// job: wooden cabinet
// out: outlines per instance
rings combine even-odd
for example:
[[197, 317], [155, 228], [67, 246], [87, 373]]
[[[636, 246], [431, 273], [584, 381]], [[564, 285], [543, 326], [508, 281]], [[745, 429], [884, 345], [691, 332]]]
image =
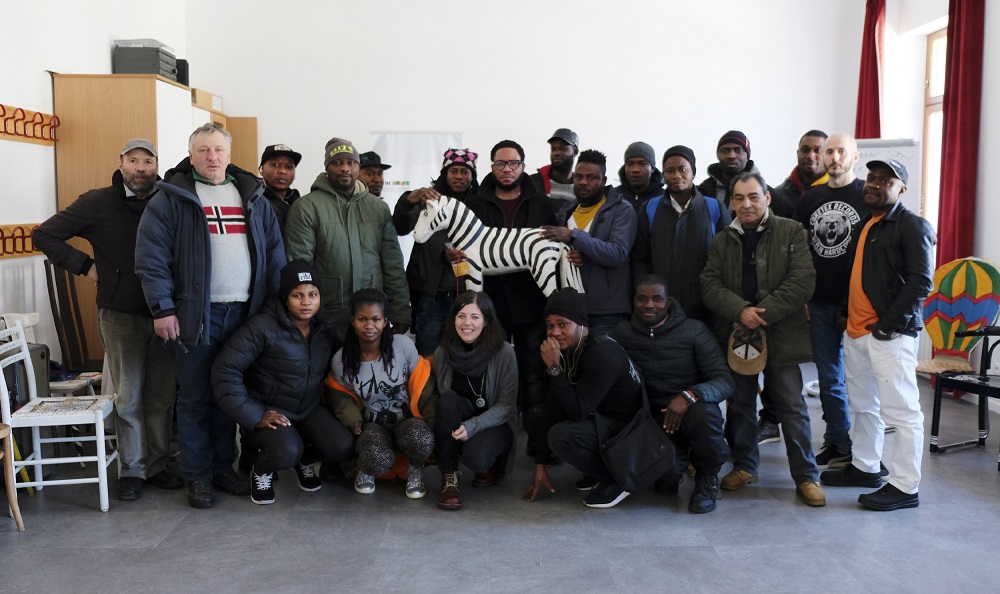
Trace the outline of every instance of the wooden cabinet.
[[[229, 130], [230, 120], [237, 120], [233, 143], [233, 163], [256, 174], [256, 157], [246, 157], [257, 152], [256, 118], [231, 118], [192, 106], [191, 88], [155, 75], [78, 75], [54, 74], [53, 78], [54, 92], [54, 112], [61, 120], [56, 146], [56, 170], [57, 208], [62, 210], [89, 189], [109, 186], [113, 172], [119, 167], [119, 151], [129, 139], [141, 137], [152, 141], [158, 152], [159, 172], [161, 176], [187, 156], [189, 135], [197, 126], [216, 119]], [[103, 358], [103, 351], [97, 329], [96, 287], [85, 279], [76, 276], [77, 286], [91, 358]], [[75, 239], [70, 242], [80, 249], [92, 253], [87, 241]], [[240, 150], [240, 162], [235, 159]]]

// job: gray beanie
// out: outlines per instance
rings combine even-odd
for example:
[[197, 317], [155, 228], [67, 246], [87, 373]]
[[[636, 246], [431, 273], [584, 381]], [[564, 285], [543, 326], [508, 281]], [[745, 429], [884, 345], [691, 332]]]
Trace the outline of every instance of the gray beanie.
[[638, 157], [646, 160], [651, 166], [655, 167], [656, 162], [654, 149], [648, 144], [644, 142], [638, 141], [630, 144], [626, 149], [624, 155], [624, 161], [634, 157]]

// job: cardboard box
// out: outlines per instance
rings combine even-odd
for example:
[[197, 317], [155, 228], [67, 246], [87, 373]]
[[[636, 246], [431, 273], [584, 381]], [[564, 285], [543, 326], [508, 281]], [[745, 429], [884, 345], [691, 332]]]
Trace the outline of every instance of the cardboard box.
[[194, 105], [203, 109], [220, 112], [223, 112], [223, 102], [222, 98], [206, 91], [199, 89], [192, 89], [192, 102]]

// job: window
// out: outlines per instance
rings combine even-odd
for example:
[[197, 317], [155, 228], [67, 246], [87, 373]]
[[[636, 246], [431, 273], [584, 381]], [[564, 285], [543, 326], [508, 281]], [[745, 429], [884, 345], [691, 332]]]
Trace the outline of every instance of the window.
[[924, 131], [923, 136], [924, 153], [923, 177], [922, 181], [923, 195], [921, 199], [921, 215], [929, 221], [936, 231], [940, 192], [943, 125], [943, 97], [945, 85], [945, 67], [947, 40], [945, 28], [929, 35], [927, 39], [927, 55], [925, 89]]

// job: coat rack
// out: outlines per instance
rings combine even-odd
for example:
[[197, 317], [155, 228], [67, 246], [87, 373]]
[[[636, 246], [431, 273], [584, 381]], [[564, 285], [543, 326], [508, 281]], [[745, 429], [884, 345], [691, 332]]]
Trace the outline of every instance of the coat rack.
[[0, 138], [5, 139], [52, 146], [57, 141], [56, 130], [60, 124], [59, 116], [30, 111], [22, 108], [0, 104]]

